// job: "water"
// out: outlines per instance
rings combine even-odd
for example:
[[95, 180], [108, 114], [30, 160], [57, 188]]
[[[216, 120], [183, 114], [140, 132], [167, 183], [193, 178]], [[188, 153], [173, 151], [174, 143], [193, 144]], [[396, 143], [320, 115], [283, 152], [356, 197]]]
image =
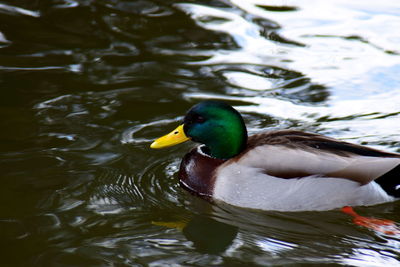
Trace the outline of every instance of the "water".
[[[399, 153], [400, 135], [400, 55], [398, 29], [400, 25], [400, 5], [394, 1], [238, 1], [193, 1], [51, 0], [47, 1], [1, 1], [0, 6], [0, 158], [1, 173], [0, 202], [0, 238], [1, 266], [228, 266], [303, 265], [400, 266], [400, 238], [353, 225], [350, 217], [338, 211], [289, 213], [252, 211], [221, 204], [211, 204], [189, 194], [178, 186], [176, 175], [180, 159], [193, 144], [185, 144], [156, 152], [148, 148], [151, 140], [174, 128], [190, 106], [204, 99], [223, 99], [242, 112], [251, 134], [263, 129], [292, 128], [315, 132]], [[357, 208], [362, 215], [400, 221], [399, 201], [378, 206]]]

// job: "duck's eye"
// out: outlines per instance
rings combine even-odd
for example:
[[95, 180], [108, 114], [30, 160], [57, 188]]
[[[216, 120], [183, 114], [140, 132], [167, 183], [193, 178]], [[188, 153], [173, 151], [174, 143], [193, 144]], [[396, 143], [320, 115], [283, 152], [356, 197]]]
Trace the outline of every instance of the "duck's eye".
[[194, 121], [197, 123], [203, 123], [205, 120], [205, 118], [201, 116], [196, 116], [198, 117], [195, 117]]

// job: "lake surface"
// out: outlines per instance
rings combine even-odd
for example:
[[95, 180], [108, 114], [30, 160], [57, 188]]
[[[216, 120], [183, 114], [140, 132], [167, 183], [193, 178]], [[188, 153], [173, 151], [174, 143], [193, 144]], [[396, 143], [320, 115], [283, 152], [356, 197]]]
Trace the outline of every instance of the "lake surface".
[[[400, 152], [400, 2], [387, 0], [375, 1], [310, 1], [213, 0], [207, 1], [91, 0], [7, 0], [0, 2], [0, 238], [1, 266], [301, 266], [307, 265], [400, 266], [400, 237], [381, 233], [353, 224], [350, 216], [338, 211], [285, 213], [247, 210], [221, 204], [211, 204], [188, 193], [179, 187], [176, 175], [181, 157], [194, 145], [189, 143], [163, 150], [150, 150], [149, 145], [153, 139], [175, 128], [188, 108], [204, 99], [218, 99], [230, 103], [242, 113], [251, 134], [267, 129], [291, 128], [320, 133], [348, 141], [394, 152]], [[355, 208], [361, 215], [400, 221], [400, 201], [375, 206]]]

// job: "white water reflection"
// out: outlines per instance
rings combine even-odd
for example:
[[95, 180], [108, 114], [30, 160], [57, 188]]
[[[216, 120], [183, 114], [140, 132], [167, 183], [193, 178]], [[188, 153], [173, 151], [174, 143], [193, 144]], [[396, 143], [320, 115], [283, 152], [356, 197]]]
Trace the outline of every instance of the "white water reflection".
[[260, 76], [243, 72], [233, 71], [226, 71], [222, 74], [227, 80], [228, 84], [242, 88], [244, 88], [254, 90], [267, 90], [271, 88], [272, 88], [274, 83], [268, 79], [264, 77], [260, 77]]
[[38, 12], [25, 9], [13, 6], [0, 3], [0, 12], [6, 12], [10, 14], [17, 15], [21, 14], [24, 15], [34, 17], [39, 17], [40, 15], [40, 13]]
[[354, 254], [347, 258], [342, 259], [343, 264], [348, 266], [371, 267], [377, 267], [396, 266], [400, 266], [399, 262], [396, 258], [396, 255], [384, 251], [380, 252], [370, 249], [362, 248], [354, 249]]
[[[279, 65], [281, 64], [276, 55], [281, 53], [286, 54], [287, 50], [275, 43], [262, 37], [260, 32], [261, 28], [257, 25], [250, 22], [245, 19], [239, 14], [233, 13], [231, 9], [225, 10], [192, 4], [179, 4], [177, 6], [189, 14], [198, 25], [212, 31], [223, 32], [229, 34], [240, 48], [237, 50], [223, 50], [213, 51], [211, 58], [204, 61], [196, 62], [196, 64], [206, 65], [235, 63], [262, 64], [268, 63], [269, 64]], [[205, 50], [205, 56], [210, 55]]]
[[[399, 44], [398, 28], [400, 28], [400, 4], [393, 1], [364, 1], [360, 2], [338, 1], [268, 1], [269, 5], [300, 7], [299, 11], [289, 12], [269, 12], [256, 5], [265, 5], [265, 1], [254, 0], [250, 1], [244, 1], [232, 0], [234, 4], [247, 12], [276, 21], [282, 27], [280, 34], [288, 36], [298, 42], [306, 44], [306, 47], [291, 47], [288, 52], [291, 61], [288, 65], [290, 68], [300, 70], [316, 82], [339, 87], [344, 86], [348, 89], [347, 83], [352, 80], [363, 80], [363, 76], [367, 76], [373, 70], [379, 67], [386, 67], [400, 64], [398, 42]], [[364, 82], [357, 85], [364, 86]]]
[[[299, 7], [298, 11], [286, 12], [272, 12], [264, 9], [258, 5], [265, 5], [265, 1], [241, 1], [233, 0], [232, 3], [239, 9], [237, 12], [191, 4], [180, 4], [179, 7], [189, 14], [200, 26], [210, 30], [229, 34], [240, 48], [233, 51], [221, 50], [213, 51], [211, 58], [195, 63], [204, 65], [227, 64], [255, 64], [270, 65], [300, 71], [306, 76], [311, 78], [313, 82], [322, 84], [335, 88], [332, 92], [334, 101], [348, 98], [348, 91], [358, 91], [358, 94], [353, 92], [349, 96], [357, 95], [359, 97], [364, 95], [363, 88], [369, 88], [369, 76], [373, 73], [380, 72], [383, 68], [400, 66], [400, 59], [398, 45], [399, 38], [397, 33], [400, 26], [400, 18], [394, 10], [400, 10], [400, 4], [391, 1], [375, 2], [371, 1], [366, 2], [350, 3], [343, 1], [276, 1], [268, 2], [269, 5]], [[295, 42], [306, 45], [291, 45], [275, 42], [261, 36], [262, 27], [244, 18], [248, 14], [277, 22], [282, 28], [278, 33], [283, 36], [289, 36]], [[204, 51], [204, 56], [210, 56], [210, 51]], [[248, 81], [242, 81], [235, 84], [239, 86]]]

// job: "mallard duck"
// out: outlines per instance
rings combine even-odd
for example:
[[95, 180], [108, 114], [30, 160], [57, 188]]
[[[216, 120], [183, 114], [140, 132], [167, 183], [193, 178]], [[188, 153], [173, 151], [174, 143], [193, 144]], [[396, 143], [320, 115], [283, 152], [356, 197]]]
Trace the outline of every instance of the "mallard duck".
[[182, 124], [170, 133], [157, 139], [151, 144], [151, 148], [162, 148], [178, 144], [190, 140], [201, 144], [185, 155], [180, 165], [179, 178], [181, 186], [195, 194], [214, 200], [218, 200], [232, 205], [254, 209], [288, 211], [326, 210], [349, 206], [371, 205], [392, 201], [400, 197], [400, 154], [386, 152], [364, 146], [353, 144], [317, 134], [293, 130], [279, 130], [259, 133], [248, 137], [246, 126], [240, 113], [228, 104], [218, 101], [204, 101], [194, 106], [187, 112]]

